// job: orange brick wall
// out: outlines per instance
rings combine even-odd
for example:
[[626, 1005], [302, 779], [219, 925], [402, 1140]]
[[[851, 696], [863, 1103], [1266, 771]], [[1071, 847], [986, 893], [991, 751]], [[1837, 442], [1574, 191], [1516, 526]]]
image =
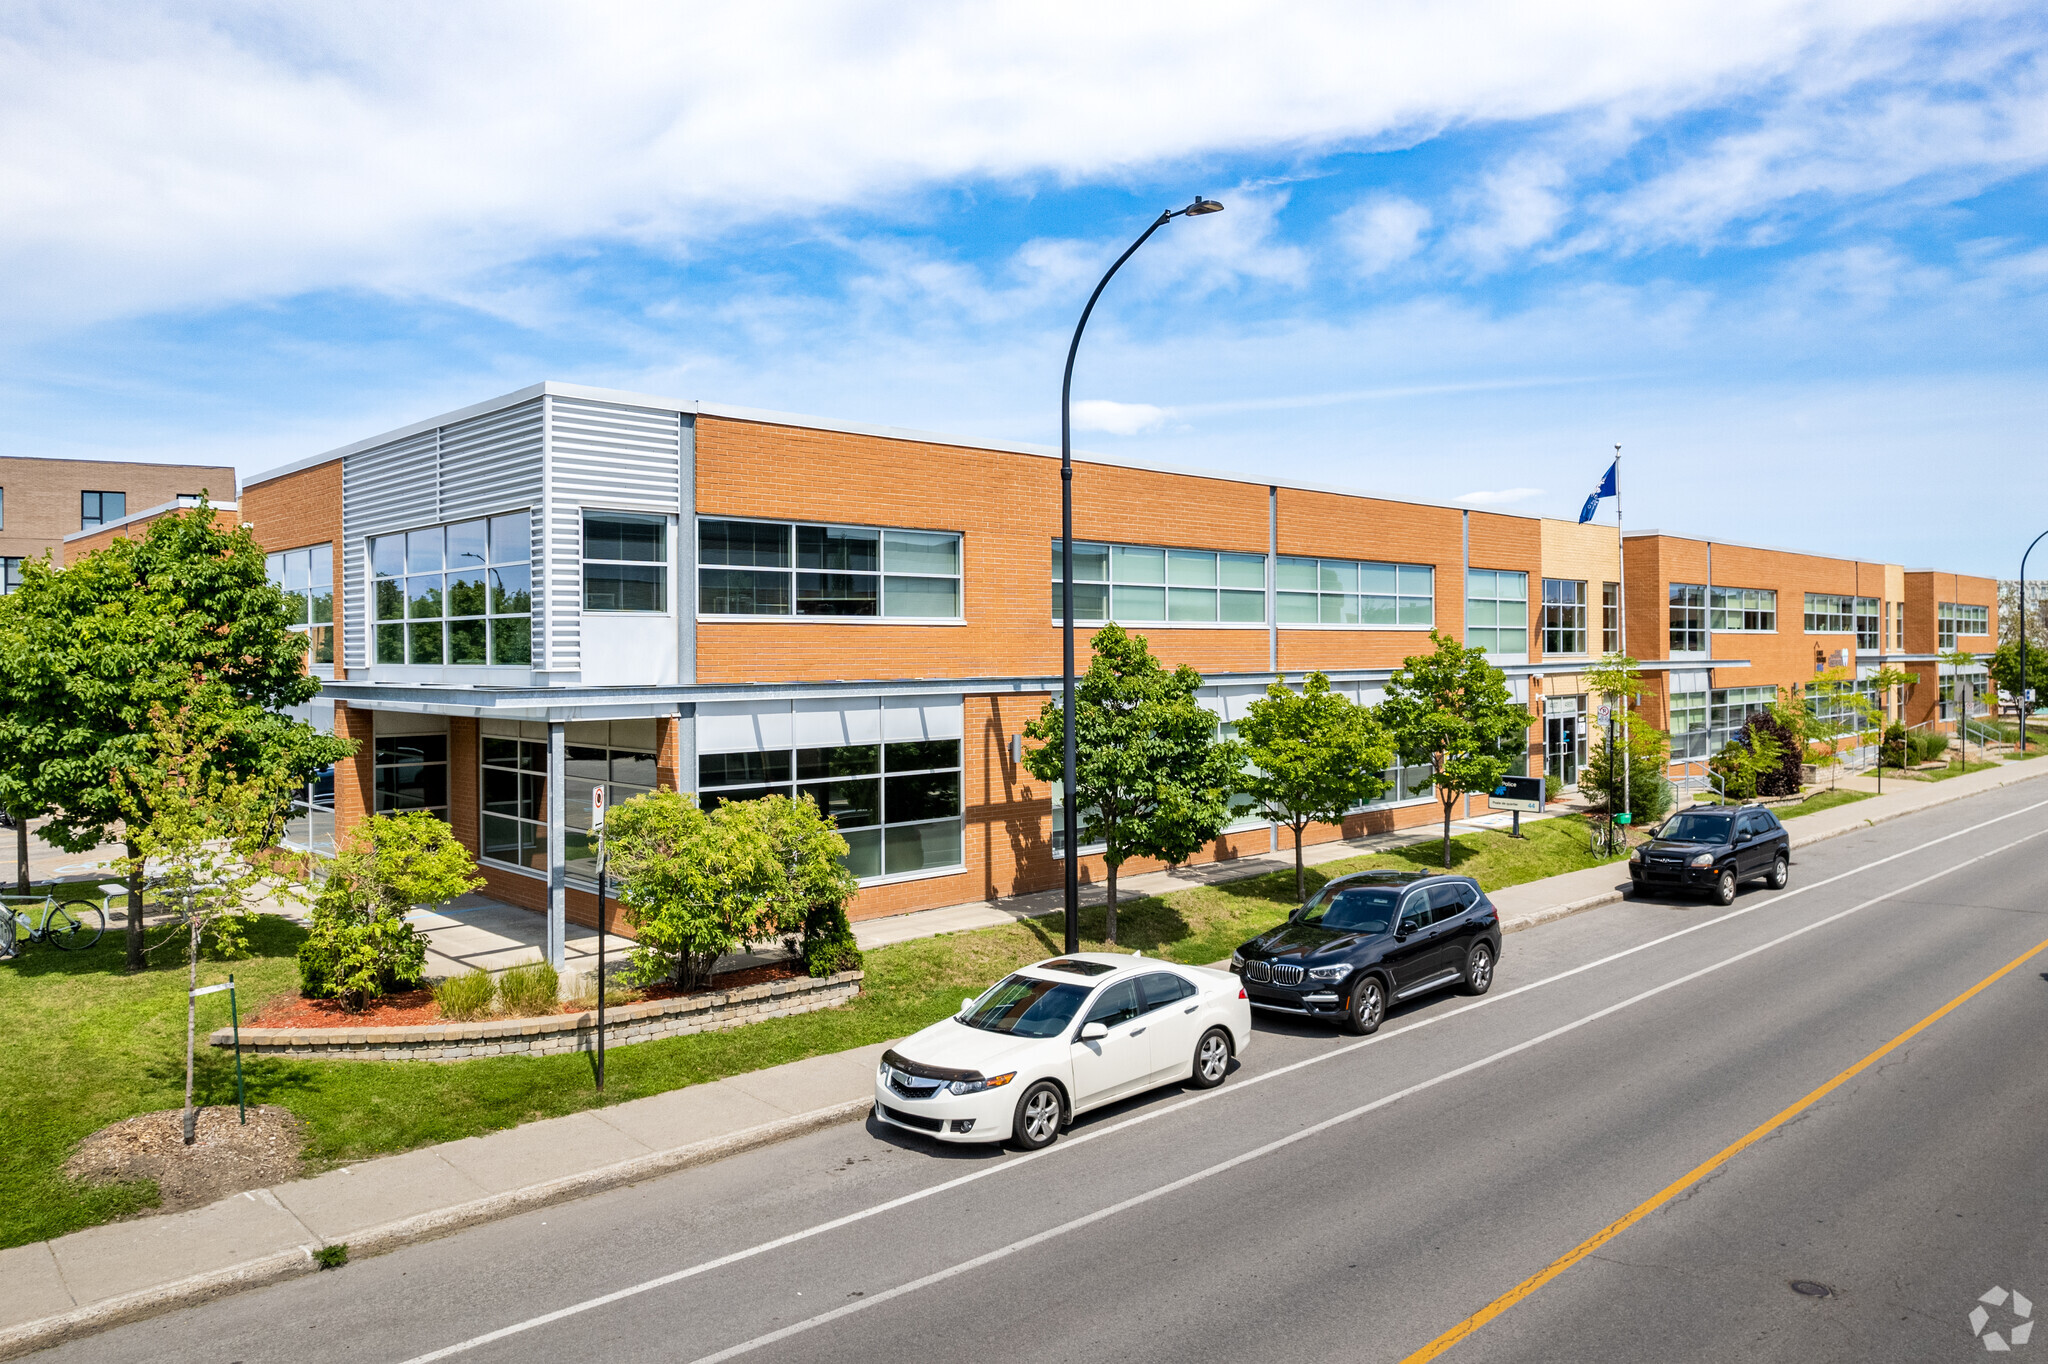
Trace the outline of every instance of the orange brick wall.
[[[145, 538], [151, 526], [172, 512], [165, 513], [125, 523], [117, 527], [111, 527], [63, 544], [58, 559], [64, 566], [76, 563], [86, 555], [110, 547], [118, 538], [137, 543]], [[214, 524], [222, 532], [232, 531], [240, 519], [235, 511], [218, 508], [214, 514]]]
[[327, 543], [333, 546], [333, 581], [335, 588], [336, 658], [334, 672], [337, 680], [346, 676], [341, 635], [343, 567], [342, 500], [342, 460], [334, 460], [257, 484], [245, 490], [241, 503], [241, 520], [252, 524], [254, 536], [267, 553]]
[[339, 761], [336, 765], [336, 835], [338, 844], [346, 839], [355, 826], [374, 811], [373, 758], [373, 712], [351, 709], [346, 702], [336, 702], [334, 720], [336, 737], [358, 741], [358, 749], [354, 756]]

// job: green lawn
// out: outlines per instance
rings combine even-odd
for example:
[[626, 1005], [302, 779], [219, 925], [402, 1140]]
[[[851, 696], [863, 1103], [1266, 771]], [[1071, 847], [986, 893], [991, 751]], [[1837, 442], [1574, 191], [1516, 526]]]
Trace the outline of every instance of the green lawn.
[[1793, 806], [1777, 808], [1774, 812], [1781, 820], [1807, 815], [1872, 798], [1875, 793], [1839, 788], [1834, 790], [1816, 792]]
[[1940, 781], [1975, 772], [1990, 770], [2000, 764], [1990, 761], [1973, 761], [1966, 764], [1950, 763], [1945, 769], [1916, 773], [1916, 779], [1928, 781]]
[[[60, 1166], [76, 1142], [109, 1122], [182, 1103], [185, 976], [172, 945], [152, 954], [152, 969], [132, 978], [123, 972], [121, 935], [111, 931], [92, 952], [65, 954], [43, 946], [0, 968], [0, 1014], [9, 1030], [0, 1065], [0, 1248], [54, 1236], [153, 1205], [156, 1191], [147, 1184], [88, 1190], [63, 1179]], [[253, 1060], [246, 1065], [249, 1101], [284, 1105], [308, 1124], [310, 1170], [582, 1110], [595, 1102], [590, 1057], [489, 1057], [455, 1064]], [[1058, 922], [1050, 918], [914, 941], [869, 952], [863, 995], [843, 1007], [711, 1033], [638, 1044], [608, 1052], [608, 1101], [620, 1101], [903, 1035], [947, 1015], [1005, 971], [1060, 950]], [[1220, 960], [1245, 939], [1281, 920], [1295, 903], [1290, 870], [1120, 904], [1120, 946], [1192, 964]], [[1531, 822], [1522, 841], [1494, 832], [1453, 838], [1452, 867], [1492, 889], [1597, 864], [1586, 822], [1575, 817]], [[297, 989], [294, 951], [302, 930], [282, 919], [265, 919], [253, 937], [254, 959], [202, 963], [202, 984], [237, 975], [245, 1019], [277, 993]], [[1371, 867], [1436, 868], [1443, 844], [1433, 842], [1308, 869], [1311, 892], [1330, 877]], [[232, 1057], [201, 1045], [198, 1090], [203, 1103], [234, 1102]], [[201, 1035], [229, 1021], [225, 994], [201, 999]], [[1083, 913], [1084, 947], [1101, 947], [1102, 910]]]

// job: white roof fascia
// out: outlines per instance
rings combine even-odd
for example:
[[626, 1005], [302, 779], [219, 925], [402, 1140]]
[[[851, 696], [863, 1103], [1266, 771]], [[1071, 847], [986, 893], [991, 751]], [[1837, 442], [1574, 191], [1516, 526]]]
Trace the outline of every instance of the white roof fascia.
[[[70, 533], [63, 537], [63, 544], [124, 527], [135, 522], [183, 509], [184, 505], [175, 500], [170, 502], [132, 513], [118, 520]], [[239, 502], [208, 502], [209, 507], [216, 511], [239, 512]]]

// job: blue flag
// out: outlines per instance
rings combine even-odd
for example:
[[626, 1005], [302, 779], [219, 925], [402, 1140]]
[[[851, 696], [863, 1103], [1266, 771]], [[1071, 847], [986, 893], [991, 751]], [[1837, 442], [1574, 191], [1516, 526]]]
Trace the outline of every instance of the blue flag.
[[1585, 502], [1578, 520], [1581, 525], [1589, 521], [1594, 517], [1601, 499], [1618, 495], [1617, 477], [1618, 457], [1606, 472], [1600, 484]]

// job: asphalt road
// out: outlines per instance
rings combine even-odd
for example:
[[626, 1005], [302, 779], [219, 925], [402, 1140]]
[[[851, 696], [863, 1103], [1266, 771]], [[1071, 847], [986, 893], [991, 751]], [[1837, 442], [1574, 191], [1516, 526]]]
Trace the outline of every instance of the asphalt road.
[[[1990, 1288], [2018, 1289], [2047, 1316], [2048, 949], [1981, 983], [2048, 939], [2048, 806], [2028, 783], [1818, 845], [1799, 855], [1790, 891], [1746, 890], [1733, 908], [1629, 902], [1509, 936], [1494, 992], [1480, 1003], [1450, 995], [1398, 1010], [1373, 1040], [1263, 1020], [1256, 1045], [1219, 1091], [1171, 1091], [1088, 1118], [1039, 1156], [934, 1147], [910, 1135], [853, 1125], [111, 1332], [49, 1352], [76, 1361], [414, 1361], [433, 1356], [469, 1361], [948, 1360], [1406, 1360], [1509, 1294], [1514, 1300], [1443, 1351], [1460, 1360], [1939, 1360], [1983, 1355], [1967, 1317]], [[1621, 1229], [1538, 1284], [1528, 1282], [1618, 1221]], [[1985, 1329], [2016, 1324], [2009, 1298]]]

